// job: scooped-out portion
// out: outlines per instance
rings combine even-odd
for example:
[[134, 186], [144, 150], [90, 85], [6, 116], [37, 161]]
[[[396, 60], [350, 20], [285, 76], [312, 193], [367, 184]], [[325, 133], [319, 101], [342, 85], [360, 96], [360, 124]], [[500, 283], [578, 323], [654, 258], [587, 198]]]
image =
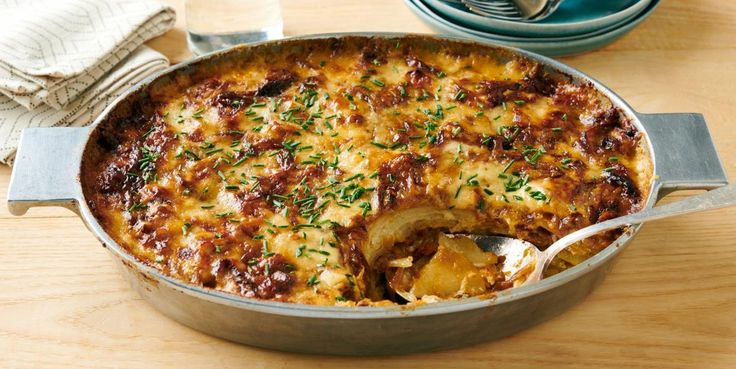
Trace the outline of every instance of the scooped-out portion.
[[469, 238], [447, 235], [443, 232], [460, 232], [465, 229], [484, 229], [472, 212], [424, 207], [417, 207], [388, 213], [368, 226], [368, 237], [362, 248], [363, 255], [370, 266], [380, 277], [376, 295], [401, 303], [431, 302], [443, 299], [483, 295], [513, 286], [502, 272], [500, 266], [503, 261], [492, 253], [481, 250], [476, 243]]
[[491, 252], [484, 252], [471, 239], [463, 237], [449, 237], [441, 233], [435, 233], [433, 237], [419, 238], [416, 243], [395, 250], [401, 257], [393, 257], [382, 265], [385, 275], [390, 298], [396, 301], [396, 295], [409, 302], [424, 301], [434, 302], [443, 299], [482, 295], [510, 287], [500, 265], [503, 261]]
[[[639, 210], [646, 203], [652, 178], [652, 164], [642, 135], [629, 118], [591, 84], [583, 83], [506, 50], [470, 43], [413, 36], [392, 38], [350, 37], [284, 41], [238, 49], [165, 75], [120, 104], [93, 133], [83, 159], [82, 182], [89, 207], [105, 231], [139, 261], [190, 284], [257, 299], [321, 305], [360, 306], [416, 304], [491, 294], [513, 286], [514, 280], [501, 272], [504, 260], [479, 249], [473, 242], [452, 233], [496, 234], [524, 239], [544, 248], [566, 234], [600, 221]], [[547, 272], [556, 273], [585, 260], [610, 244], [621, 233], [614, 231], [588, 238], [562, 252]]]

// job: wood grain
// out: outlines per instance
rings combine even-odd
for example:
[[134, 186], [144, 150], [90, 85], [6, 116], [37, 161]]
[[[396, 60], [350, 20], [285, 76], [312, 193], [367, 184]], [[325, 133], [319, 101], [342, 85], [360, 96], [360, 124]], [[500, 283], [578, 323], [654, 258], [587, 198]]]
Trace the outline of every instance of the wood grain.
[[[119, 276], [106, 252], [71, 211], [53, 208], [33, 209], [24, 217], [12, 217], [2, 205], [0, 213], [0, 368], [331, 368], [354, 367], [379, 368], [443, 367], [462, 368], [491, 367], [516, 368], [736, 368], [736, 243], [733, 234], [736, 223], [736, 208], [654, 222], [645, 226], [601, 287], [582, 303], [553, 320], [506, 339], [459, 350], [397, 357], [349, 358], [298, 355], [255, 349], [206, 336], [167, 319], [142, 301]], [[736, 176], [736, 130], [733, 125], [736, 114], [736, 2], [668, 0], [643, 24], [621, 40], [599, 51], [561, 59], [607, 84], [641, 112], [695, 111], [704, 113], [730, 177]], [[399, 0], [348, 1], [340, 0], [319, 1], [283, 0], [287, 35], [340, 31], [429, 31]], [[175, 30], [149, 43], [176, 62], [188, 58], [181, 16]], [[10, 169], [0, 167], [0, 193], [4, 204]], [[182, 1], [171, 1], [181, 11]]]

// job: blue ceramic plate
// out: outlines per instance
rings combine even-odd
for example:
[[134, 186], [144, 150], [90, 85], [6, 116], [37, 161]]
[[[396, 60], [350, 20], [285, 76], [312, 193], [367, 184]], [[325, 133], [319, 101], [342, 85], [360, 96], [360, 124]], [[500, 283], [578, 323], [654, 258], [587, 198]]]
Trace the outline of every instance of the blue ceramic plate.
[[430, 9], [455, 23], [478, 30], [511, 36], [544, 37], [567, 36], [593, 32], [633, 18], [647, 8], [653, 0], [565, 0], [557, 11], [548, 18], [539, 22], [529, 23], [509, 21], [485, 17], [472, 13], [461, 4], [454, 4], [439, 0], [423, 0]]
[[552, 40], [548, 39], [543, 40], [519, 37], [518, 38], [477, 31], [457, 25], [433, 13], [418, 0], [405, 0], [406, 5], [433, 29], [439, 33], [459, 36], [483, 42], [491, 42], [509, 46], [521, 48], [549, 56], [555, 56], [575, 54], [599, 48], [612, 42], [624, 35], [648, 17], [656, 8], [661, 0], [652, 0], [647, 8], [634, 18], [621, 24], [609, 31], [594, 35], [580, 35], [568, 37], [557, 37]]

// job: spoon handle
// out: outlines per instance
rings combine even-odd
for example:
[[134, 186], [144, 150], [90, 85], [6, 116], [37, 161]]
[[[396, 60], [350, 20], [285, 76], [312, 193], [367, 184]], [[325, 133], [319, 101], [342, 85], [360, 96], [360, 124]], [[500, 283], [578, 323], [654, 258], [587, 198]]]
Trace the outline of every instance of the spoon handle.
[[733, 183], [704, 193], [689, 197], [683, 200], [652, 208], [624, 216], [615, 218], [591, 225], [576, 231], [565, 236], [555, 242], [543, 252], [546, 268], [556, 255], [567, 247], [576, 242], [603, 231], [614, 229], [626, 225], [643, 223], [647, 221], [665, 218], [673, 216], [732, 206], [736, 204], [736, 188]]

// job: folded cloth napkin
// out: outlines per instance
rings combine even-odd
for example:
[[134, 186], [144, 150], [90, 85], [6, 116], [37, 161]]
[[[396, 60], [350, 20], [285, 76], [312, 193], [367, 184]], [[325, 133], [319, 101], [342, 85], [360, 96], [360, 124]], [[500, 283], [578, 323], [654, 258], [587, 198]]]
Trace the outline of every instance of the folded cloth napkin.
[[173, 26], [176, 17], [172, 8], [157, 0], [0, 0], [0, 162], [12, 163], [21, 130], [28, 127], [82, 126], [91, 122], [109, 102], [127, 88], [168, 65], [168, 60], [161, 54], [142, 45], [147, 40], [162, 34]]

